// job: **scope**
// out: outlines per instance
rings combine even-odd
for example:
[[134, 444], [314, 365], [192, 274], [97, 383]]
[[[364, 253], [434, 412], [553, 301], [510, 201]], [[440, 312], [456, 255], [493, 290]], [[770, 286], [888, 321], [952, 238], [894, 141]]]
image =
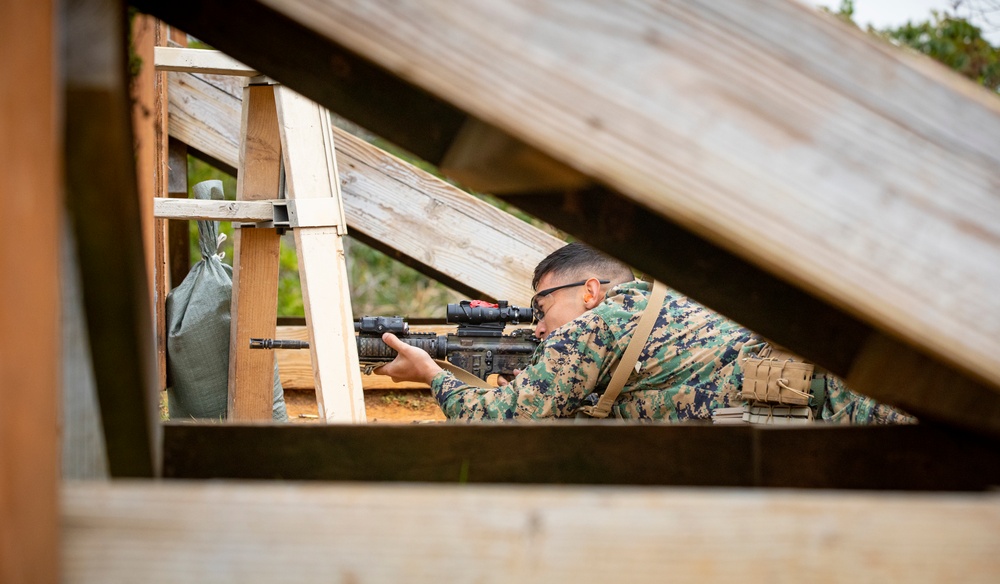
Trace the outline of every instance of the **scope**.
[[408, 323], [400, 316], [387, 317], [381, 316], [366, 316], [354, 322], [354, 328], [356, 332], [364, 333], [368, 334], [390, 332], [397, 335], [405, 335], [409, 333]]
[[478, 325], [483, 324], [504, 323], [518, 324], [522, 322], [529, 323], [533, 322], [534, 312], [532, 308], [521, 308], [508, 305], [507, 301], [501, 301], [497, 304], [491, 304], [480, 301], [463, 301], [457, 304], [448, 303], [446, 317], [448, 323], [469, 324]]

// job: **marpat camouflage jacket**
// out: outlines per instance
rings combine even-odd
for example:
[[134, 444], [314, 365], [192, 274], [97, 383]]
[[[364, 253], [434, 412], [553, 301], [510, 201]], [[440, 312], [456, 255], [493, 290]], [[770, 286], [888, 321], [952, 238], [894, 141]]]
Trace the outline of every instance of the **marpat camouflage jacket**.
[[[431, 389], [448, 418], [469, 420], [501, 420], [573, 417], [581, 406], [595, 403], [610, 381], [616, 364], [625, 351], [650, 294], [650, 283], [634, 281], [611, 288], [603, 303], [549, 334], [532, 356], [531, 365], [504, 387], [486, 388], [467, 386], [446, 371], [434, 376]], [[710, 420], [713, 409], [743, 404], [739, 395], [742, 379], [739, 358], [758, 352], [765, 342], [753, 333], [675, 291], [670, 289], [649, 339], [639, 357], [636, 367], [612, 408], [611, 416], [627, 419], [671, 421]], [[862, 423], [904, 421], [896, 411], [848, 390], [836, 376], [817, 374], [812, 386], [825, 389], [826, 401], [817, 411], [817, 417], [844, 422]]]

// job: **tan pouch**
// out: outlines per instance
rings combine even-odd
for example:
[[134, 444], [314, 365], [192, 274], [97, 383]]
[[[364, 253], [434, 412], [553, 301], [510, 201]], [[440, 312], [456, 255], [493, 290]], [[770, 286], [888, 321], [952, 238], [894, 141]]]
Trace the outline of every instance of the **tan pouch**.
[[811, 382], [814, 371], [814, 365], [800, 361], [792, 361], [793, 354], [767, 346], [758, 357], [744, 359], [741, 364], [743, 369], [743, 381], [741, 397], [746, 401], [785, 405], [808, 405], [811, 395]]

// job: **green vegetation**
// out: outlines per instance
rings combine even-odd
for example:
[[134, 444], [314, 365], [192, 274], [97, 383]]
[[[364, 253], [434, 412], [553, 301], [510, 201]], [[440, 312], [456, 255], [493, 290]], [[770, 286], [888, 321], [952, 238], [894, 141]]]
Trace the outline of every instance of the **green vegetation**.
[[[907, 47], [920, 52], [946, 65], [973, 81], [994, 91], [1000, 91], [1000, 49], [984, 38], [983, 30], [959, 15], [932, 11], [928, 19], [920, 22], [909, 22], [896, 28], [876, 29], [869, 26], [866, 32], [901, 47]], [[855, 2], [851, 0], [843, 0], [836, 13], [826, 9], [847, 22], [857, 26], [853, 19]]]

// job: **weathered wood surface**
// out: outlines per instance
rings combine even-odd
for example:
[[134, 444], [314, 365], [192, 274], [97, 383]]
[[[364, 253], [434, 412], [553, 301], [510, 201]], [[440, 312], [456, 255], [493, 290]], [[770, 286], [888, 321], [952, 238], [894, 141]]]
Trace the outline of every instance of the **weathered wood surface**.
[[1000, 499], [994, 494], [926, 494], [904, 497], [865, 493], [770, 492], [729, 490], [705, 491], [657, 488], [434, 486], [345, 485], [148, 483], [129, 482], [110, 484], [73, 483], [63, 489], [65, 581], [69, 583], [112, 582], [271, 582], [276, 581], [417, 582], [663, 582], [667, 572], [671, 581], [714, 582], [796, 582], [805, 579], [846, 582], [917, 581], [995, 582], [1000, 573], [998, 522], [1000, 518]]
[[0, 231], [0, 347], [0, 519], [0, 582], [57, 582], [60, 574], [58, 477], [60, 473], [58, 411], [60, 391], [60, 234], [65, 233], [62, 217], [62, 155], [59, 39], [56, 35], [62, 4], [52, 1], [6, 3], [0, 23], [0, 76], [0, 175], [7, 227]]
[[[280, 239], [275, 228], [239, 228], [234, 234], [233, 281], [231, 308], [232, 315], [229, 360], [228, 420], [272, 420], [273, 388], [273, 352], [250, 350], [249, 338], [274, 338], [277, 295]], [[281, 194], [281, 148], [274, 94], [271, 85], [251, 85], [245, 88], [243, 110], [237, 200], [277, 199]]]
[[159, 470], [159, 424], [155, 340], [132, 140], [128, 86], [124, 64], [126, 57], [126, 14], [124, 5], [112, 1], [91, 0], [74, 3], [67, 9], [65, 55], [66, 92], [65, 96], [66, 208], [75, 237], [89, 338], [111, 476], [152, 476]]
[[974, 434], [928, 425], [866, 427], [826, 425], [792, 428], [698, 424], [662, 425], [556, 421], [530, 424], [483, 424], [383, 425], [273, 426], [166, 424], [164, 476], [176, 478], [251, 478], [255, 479], [452, 482], [461, 477], [468, 482], [821, 488], [826, 489], [981, 490], [1000, 484], [1000, 442]]
[[[531, 298], [530, 280], [535, 264], [562, 244], [558, 239], [347, 133], [335, 128], [334, 135], [345, 213], [352, 236], [364, 235], [368, 242], [380, 241], [385, 246], [411, 257], [417, 268], [473, 296], [507, 300], [524, 306]], [[170, 131], [172, 136], [214, 159], [236, 166], [239, 136], [237, 84], [225, 78], [187, 74], [170, 74]]]
[[[992, 95], [934, 64], [887, 47], [806, 7], [782, 0], [614, 5], [547, 2], [539, 6], [469, 1], [462, 3], [398, 3], [381, 10], [333, 3], [277, 2], [242, 7], [248, 23], [265, 21], [269, 30], [319, 57], [344, 52], [356, 54], [536, 149], [559, 160], [734, 255], [816, 297], [820, 304], [915, 347], [914, 358], [929, 359], [981, 383], [970, 395], [947, 404], [940, 416], [952, 422], [999, 432], [996, 403], [987, 404], [988, 417], [966, 420], [965, 403], [1000, 388], [1000, 296], [992, 293], [1000, 282], [1000, 247], [996, 227], [986, 219], [997, 215], [996, 183], [1000, 108]], [[328, 85], [354, 79], [329, 74], [324, 63], [310, 70], [273, 55], [264, 55], [235, 35], [214, 34], [207, 24], [225, 3], [204, 7], [148, 1], [147, 8], [204, 31], [218, 47], [338, 111]], [[751, 281], [734, 284], [721, 311], [738, 320], [751, 315], [739, 299], [764, 293]], [[344, 113], [363, 126], [372, 118], [398, 118], [400, 109]], [[858, 388], [882, 399], [907, 393], [904, 386]], [[765, 334], [797, 350], [796, 336], [764, 330]], [[921, 395], [907, 397], [925, 413], [934, 413], [934, 404]], [[689, 59], [710, 42], [718, 59]], [[682, 290], [698, 299], [707, 288]], [[807, 355], [828, 366], [830, 355]], [[934, 396], [946, 401], [960, 392]]]
[[326, 220], [331, 224], [295, 228], [293, 232], [299, 267], [300, 285], [306, 318], [309, 325], [309, 350], [314, 364], [314, 383], [319, 415], [327, 422], [347, 422], [362, 423], [366, 421], [364, 398], [353, 324], [353, 316], [343, 239], [347, 232], [347, 223], [344, 215], [330, 115], [326, 109], [285, 87], [277, 86], [275, 93], [288, 198], [298, 204], [319, 203], [333, 210]]
[[155, 70], [166, 72], [198, 72], [208, 74], [250, 77], [260, 75], [255, 70], [218, 51], [212, 50], [201, 50], [176, 47], [158, 47], [155, 52]]
[[271, 221], [274, 217], [273, 204], [269, 201], [249, 201], [184, 199], [176, 198], [159, 198], [154, 201], [153, 213], [157, 218], [170, 219], [227, 221], [245, 223], [253, 223]]

